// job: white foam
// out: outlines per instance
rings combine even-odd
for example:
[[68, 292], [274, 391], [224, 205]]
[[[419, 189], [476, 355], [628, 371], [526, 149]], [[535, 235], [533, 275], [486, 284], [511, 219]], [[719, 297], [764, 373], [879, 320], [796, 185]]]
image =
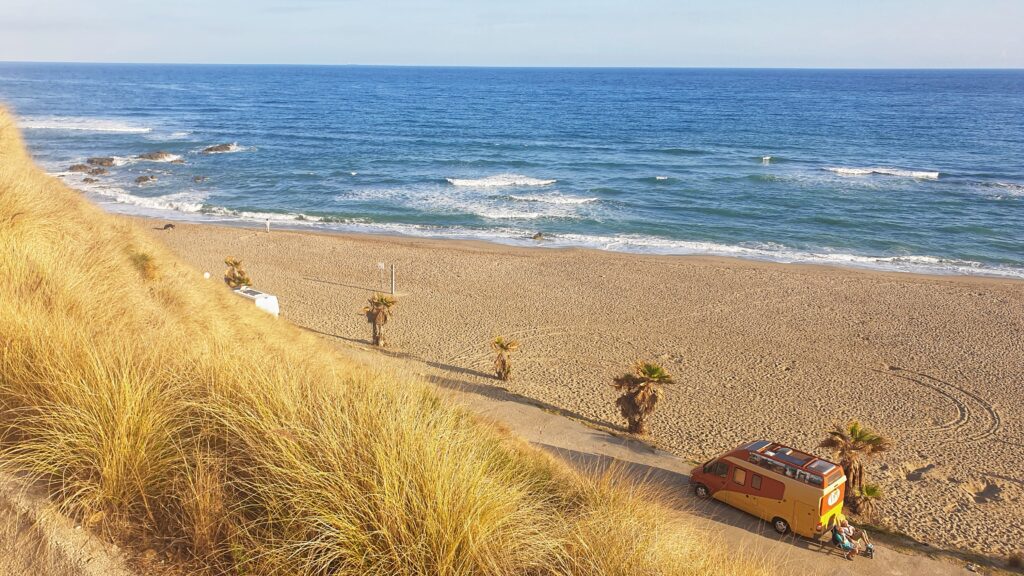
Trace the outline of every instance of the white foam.
[[582, 198], [552, 194], [493, 195], [482, 193], [477, 189], [465, 187], [452, 189], [436, 185], [430, 187], [410, 188], [358, 188], [334, 197], [338, 203], [376, 203], [385, 201], [389, 204], [405, 206], [427, 213], [449, 215], [471, 215], [490, 220], [531, 220], [543, 218], [580, 218], [576, 211], [597, 198]]
[[1011, 196], [1024, 196], [1024, 184], [1000, 182], [993, 182], [988, 186], [1008, 191], [1006, 192]]
[[[915, 273], [977, 275], [1024, 279], [1024, 269], [1004, 266], [987, 266], [977, 262], [942, 258], [927, 255], [874, 256], [825, 251], [803, 251], [772, 243], [731, 245], [708, 242], [675, 240], [651, 236], [621, 234], [608, 236], [576, 234], [546, 234], [545, 247], [584, 247], [612, 251], [659, 254], [724, 256], [779, 262], [843, 266]], [[120, 189], [100, 185], [86, 188], [91, 192], [122, 205], [164, 212], [170, 210], [183, 213], [192, 218], [261, 223], [268, 220], [292, 226], [308, 226], [348, 232], [385, 233], [422, 237], [485, 240], [517, 245], [536, 246], [529, 239], [535, 230], [512, 227], [491, 227], [484, 229], [465, 227], [372, 222], [361, 219], [334, 219], [296, 213], [241, 211], [205, 205], [206, 195], [193, 191], [148, 198], [131, 195]], [[480, 211], [481, 216], [497, 219], [527, 219], [545, 216], [540, 214], [498, 211], [489, 212]]]
[[934, 171], [917, 171], [892, 168], [878, 167], [867, 167], [863, 168], [851, 167], [829, 167], [824, 170], [843, 176], [868, 176], [873, 174], [916, 179], [938, 180], [940, 176], [940, 172]]
[[57, 116], [33, 116], [20, 118], [19, 125], [22, 129], [31, 130], [50, 130], [125, 133], [151, 133], [152, 128], [121, 120], [83, 117]]
[[655, 179], [659, 181], [663, 181], [668, 180], [671, 178], [667, 176], [655, 176]]
[[707, 242], [684, 241], [636, 235], [596, 236], [572, 234], [564, 234], [551, 237], [547, 246], [556, 246], [562, 243], [616, 251], [665, 254], [725, 256], [788, 263], [835, 265], [917, 273], [975, 275], [985, 275], [1024, 279], [1024, 268], [988, 266], [978, 262], [943, 258], [926, 255], [876, 256], [824, 251], [817, 252], [799, 250], [776, 244], [730, 245]]
[[539, 212], [526, 212], [504, 209], [489, 209], [483, 208], [479, 209], [469, 210], [474, 214], [486, 219], [501, 220], [531, 220], [540, 218], [547, 215]]
[[127, 192], [121, 188], [102, 184], [96, 185], [81, 184], [80, 188], [105, 200], [138, 207], [157, 210], [168, 210], [185, 213], [197, 213], [201, 212], [207, 198], [206, 194], [193, 191], [175, 193], [153, 197], [136, 196]]
[[550, 179], [540, 179], [527, 176], [512, 174], [500, 174], [478, 179], [468, 179], [446, 178], [447, 182], [454, 186], [465, 187], [487, 188], [498, 187], [509, 187], [546, 186], [555, 184], [558, 180]]
[[262, 222], [269, 220], [273, 222], [298, 223], [304, 223], [317, 224], [326, 221], [321, 217], [299, 213], [286, 213], [236, 210], [227, 208], [214, 206], [205, 208], [202, 212], [207, 215], [227, 217], [243, 220]]
[[547, 204], [564, 205], [576, 205], [596, 202], [600, 199], [593, 197], [587, 198], [557, 195], [535, 195], [510, 195], [509, 198], [523, 202], [534, 202]]

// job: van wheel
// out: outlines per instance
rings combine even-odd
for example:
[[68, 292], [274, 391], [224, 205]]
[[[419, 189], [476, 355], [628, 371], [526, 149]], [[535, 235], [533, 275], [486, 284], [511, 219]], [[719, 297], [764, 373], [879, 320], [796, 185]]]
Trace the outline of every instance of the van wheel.
[[694, 488], [694, 492], [697, 497], [701, 499], [706, 499], [710, 497], [710, 492], [707, 486], [697, 483]]
[[787, 534], [790, 530], [790, 526], [787, 521], [781, 518], [777, 517], [772, 520], [773, 529], [778, 533], [783, 535]]

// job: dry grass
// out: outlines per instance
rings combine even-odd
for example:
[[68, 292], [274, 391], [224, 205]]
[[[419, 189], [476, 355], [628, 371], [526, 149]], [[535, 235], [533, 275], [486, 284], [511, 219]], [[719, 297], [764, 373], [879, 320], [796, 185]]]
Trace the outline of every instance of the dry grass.
[[261, 312], [184, 265], [134, 227], [106, 215], [33, 165], [9, 116], [0, 109], [0, 437], [5, 465], [30, 474], [46, 487], [67, 513], [111, 538], [170, 549], [216, 573], [253, 574], [467, 575], [472, 574], [757, 574], [766, 570], [725, 551], [716, 551], [660, 503], [660, 495], [613, 475], [590, 480], [442, 401], [426, 386], [352, 364], [309, 336]]

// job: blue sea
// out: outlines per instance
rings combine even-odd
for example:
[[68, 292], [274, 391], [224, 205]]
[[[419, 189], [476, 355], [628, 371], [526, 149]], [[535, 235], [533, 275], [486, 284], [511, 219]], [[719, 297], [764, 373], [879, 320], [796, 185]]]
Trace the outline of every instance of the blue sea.
[[[915, 272], [992, 275], [1024, 278], [1024, 71], [866, 71], [662, 69], [540, 69], [40, 64], [0, 63], [0, 100], [15, 112], [27, 142], [39, 164], [111, 211], [211, 222], [252, 222], [324, 230], [486, 240], [539, 247], [577, 246], [629, 252], [720, 255], [788, 262], [820, 263]], [[99, 177], [68, 172], [68, 167], [93, 156], [114, 156], [116, 164]], [[156, 161], [137, 158], [151, 152], [167, 152]], [[156, 182], [136, 184], [139, 176], [156, 176]], [[203, 152], [218, 144], [224, 152]]]

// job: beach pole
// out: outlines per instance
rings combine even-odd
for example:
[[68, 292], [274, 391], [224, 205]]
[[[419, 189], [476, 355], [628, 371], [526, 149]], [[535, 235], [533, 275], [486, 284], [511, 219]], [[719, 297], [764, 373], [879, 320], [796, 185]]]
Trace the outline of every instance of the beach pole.
[[396, 291], [395, 272], [395, 266], [393, 263], [391, 266], [391, 295], [395, 295]]

